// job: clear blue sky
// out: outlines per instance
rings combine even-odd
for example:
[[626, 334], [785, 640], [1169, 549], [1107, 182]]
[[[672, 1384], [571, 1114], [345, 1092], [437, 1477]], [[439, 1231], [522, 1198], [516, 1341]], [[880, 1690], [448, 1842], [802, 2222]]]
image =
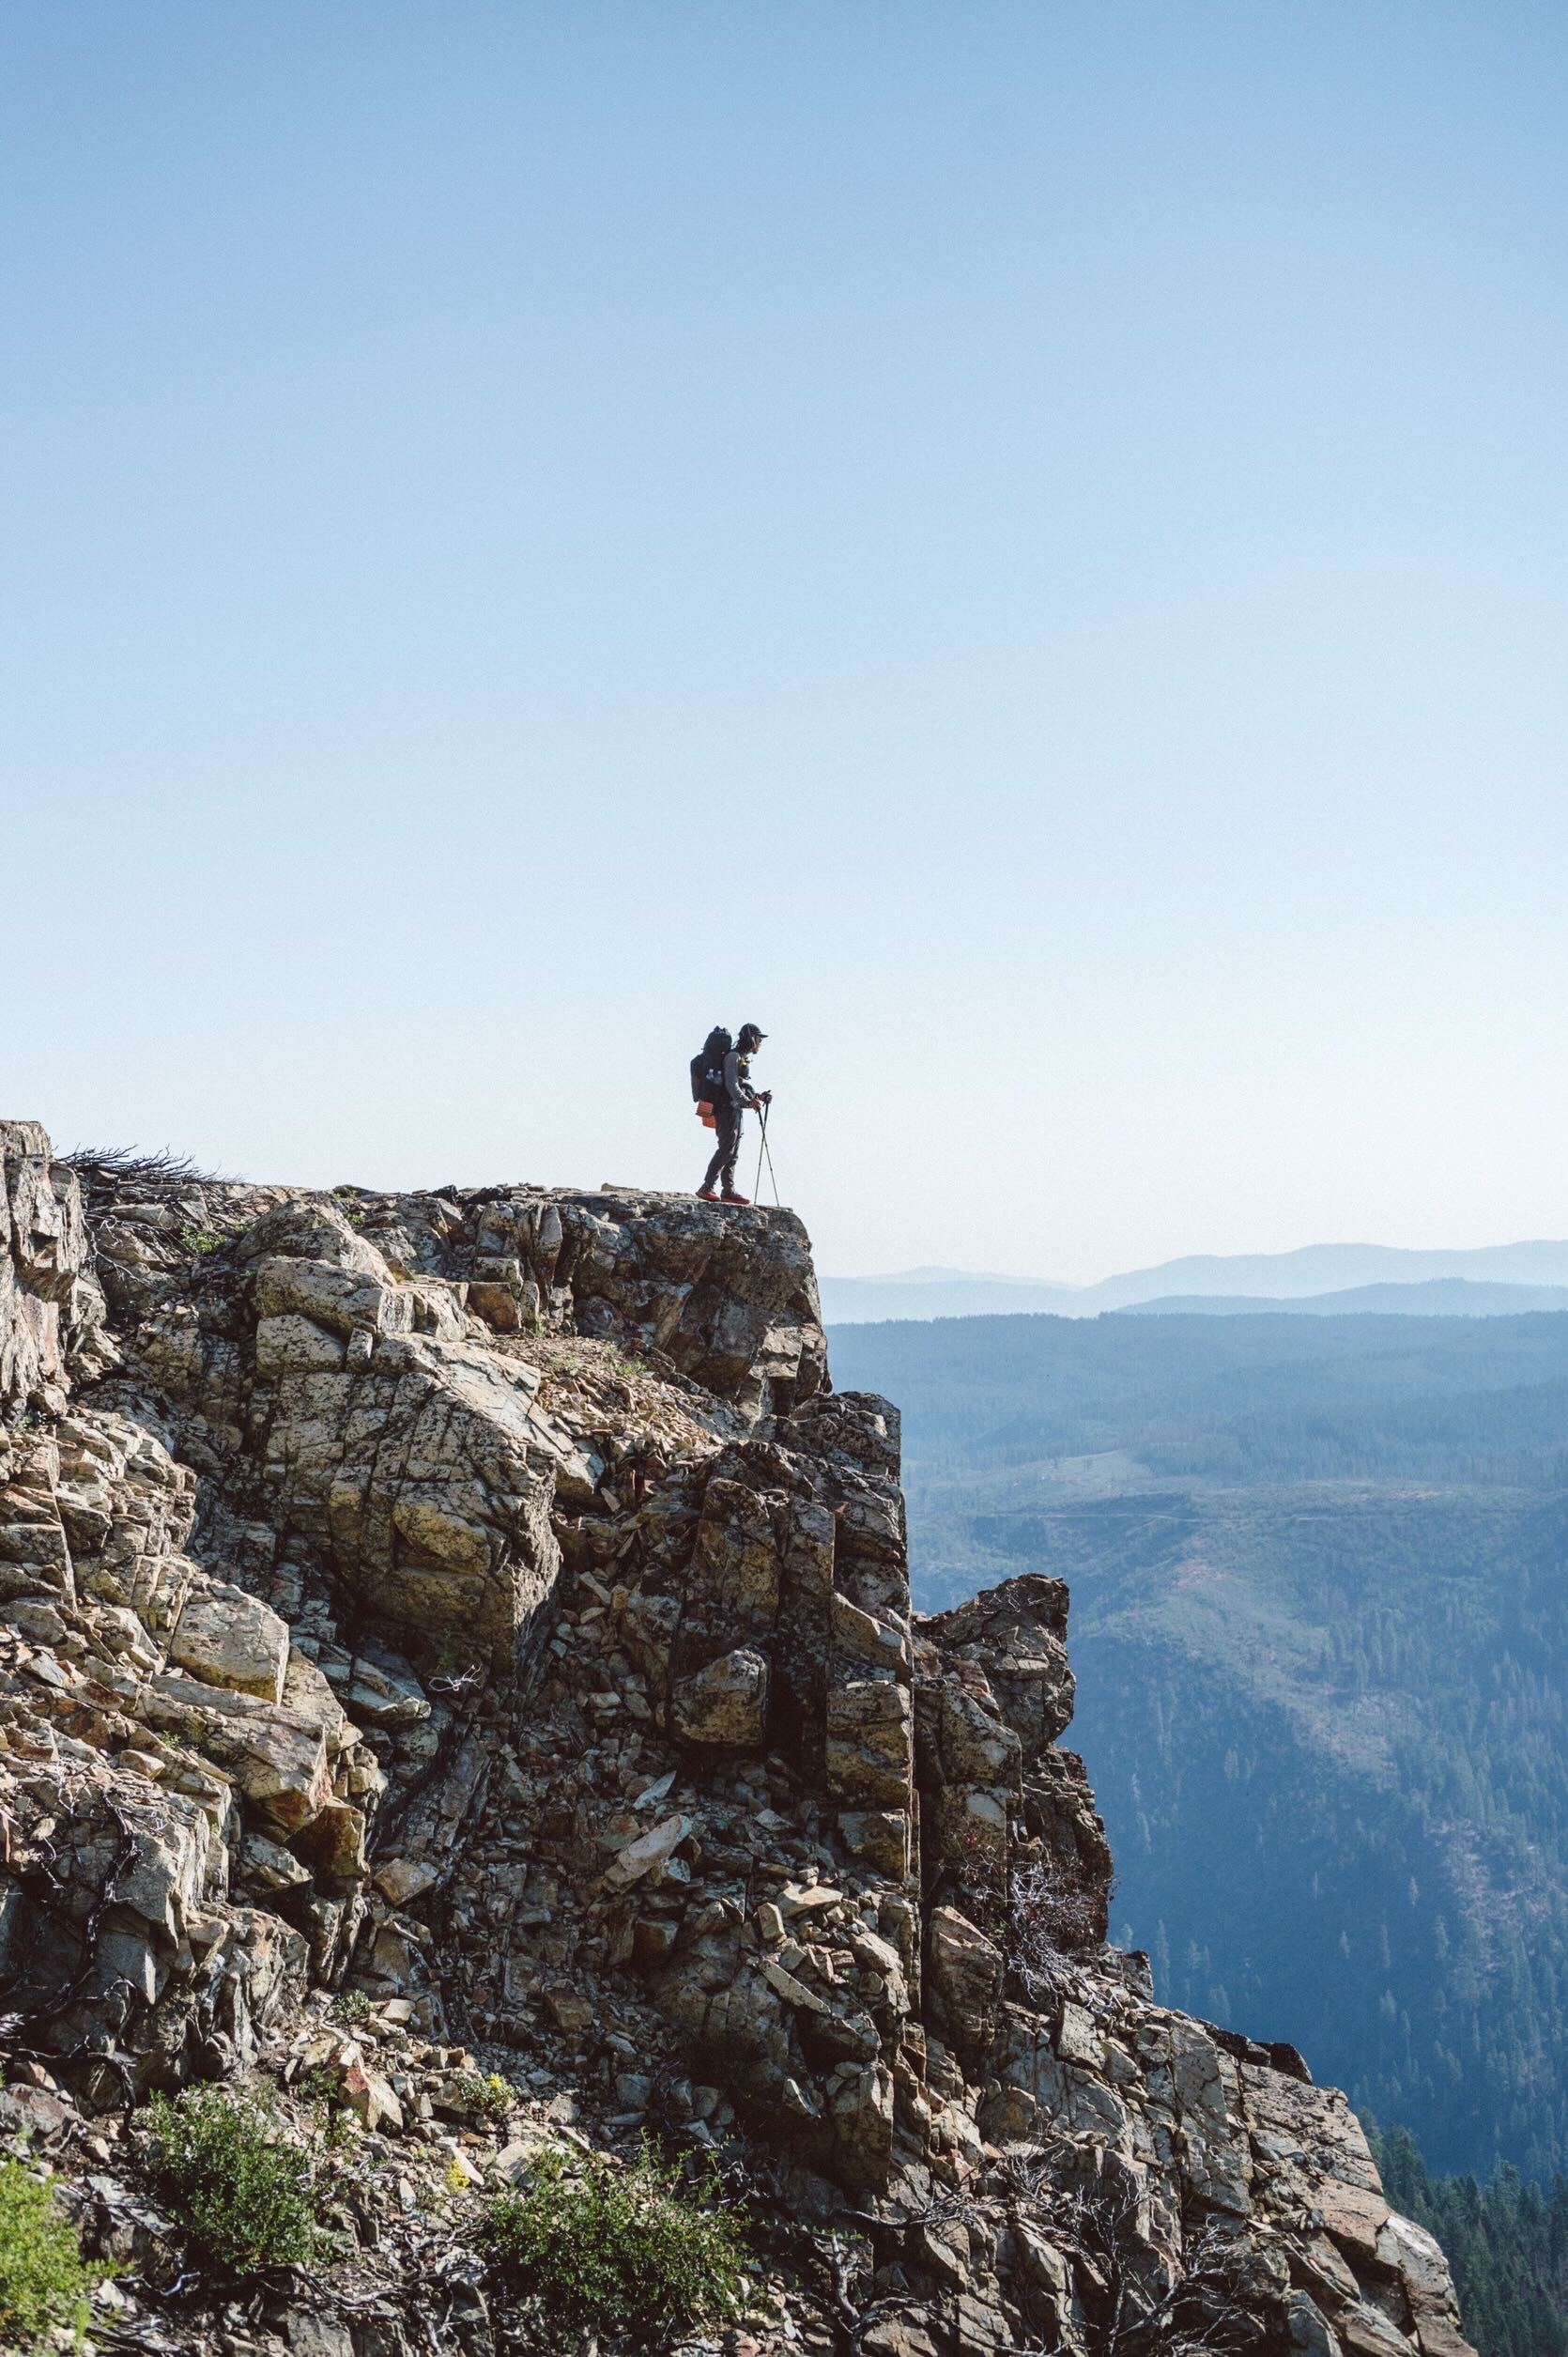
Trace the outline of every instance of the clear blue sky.
[[1082, 0], [1074, 4], [400, 0], [11, 0], [0, 17], [0, 1111], [43, 1117], [60, 1142], [167, 1141], [238, 1173], [315, 1181], [695, 1181], [701, 1160], [684, 1065], [714, 1019], [767, 1026], [779, 1177], [839, 1272], [933, 1260], [1074, 1278], [1184, 1251], [1274, 1249], [1332, 1236], [1453, 1244], [1568, 1231], [1568, 17], [1560, 6]]

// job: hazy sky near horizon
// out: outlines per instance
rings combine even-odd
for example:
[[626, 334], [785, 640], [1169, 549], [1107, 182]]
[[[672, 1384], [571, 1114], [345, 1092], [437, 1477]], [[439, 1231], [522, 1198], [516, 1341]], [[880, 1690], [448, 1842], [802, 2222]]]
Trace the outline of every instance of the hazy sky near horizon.
[[703, 1160], [684, 1066], [712, 1021], [765, 1025], [778, 1176], [833, 1271], [934, 1261], [1078, 1280], [1185, 1252], [1276, 1250], [1327, 1238], [1454, 1245], [1568, 1232], [1568, 14], [1504, 0], [1076, 0], [1074, 5], [597, 0], [13, 0], [0, 18], [0, 1112], [42, 1117], [59, 1143], [168, 1142], [231, 1172], [309, 1180], [695, 1184]]

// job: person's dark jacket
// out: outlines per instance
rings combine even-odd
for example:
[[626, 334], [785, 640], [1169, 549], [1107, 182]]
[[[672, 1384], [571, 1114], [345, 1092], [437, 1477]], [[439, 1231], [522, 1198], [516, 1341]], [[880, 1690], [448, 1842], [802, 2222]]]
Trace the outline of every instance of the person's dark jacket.
[[752, 1086], [749, 1078], [749, 1057], [732, 1049], [724, 1058], [723, 1076], [726, 1092], [737, 1114], [745, 1108], [761, 1109], [761, 1100]]

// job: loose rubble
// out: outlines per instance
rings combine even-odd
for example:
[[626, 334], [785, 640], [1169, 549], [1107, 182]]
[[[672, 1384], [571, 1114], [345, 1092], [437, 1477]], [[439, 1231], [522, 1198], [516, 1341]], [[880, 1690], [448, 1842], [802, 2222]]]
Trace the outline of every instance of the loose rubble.
[[[1156, 2004], [1144, 1961], [1104, 1944], [1112, 1861], [1080, 1762], [1058, 1743], [1073, 1707], [1062, 1584], [1030, 1574], [934, 1620], [910, 1612], [896, 1410], [830, 1387], [807, 1237], [793, 1215], [618, 1190], [314, 1194], [204, 1182], [152, 1165], [58, 1162], [35, 1123], [0, 1131], [0, 2147], [54, 2168], [91, 2251], [121, 2264], [98, 2295], [94, 2339], [118, 2349], [381, 2357], [529, 2345], [469, 2246], [476, 2203], [550, 2144], [711, 2154], [747, 2194], [758, 2254], [758, 2313], [726, 2347], [930, 2357], [1171, 2348], [1465, 2357], [1447, 2265], [1431, 2239], [1390, 2211], [1355, 2116], [1293, 2053], [1215, 2029]], [[138, 2166], [140, 2103], [198, 2080], [261, 2086], [322, 2152], [323, 2198], [339, 2256], [311, 2279], [223, 2288], [194, 2281]]]

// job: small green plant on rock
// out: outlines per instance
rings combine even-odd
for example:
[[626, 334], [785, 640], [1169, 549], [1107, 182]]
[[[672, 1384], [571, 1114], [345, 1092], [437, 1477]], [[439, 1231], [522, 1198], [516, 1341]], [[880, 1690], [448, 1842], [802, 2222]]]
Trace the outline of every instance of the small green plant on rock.
[[187, 2092], [176, 2102], [155, 2095], [146, 2114], [151, 2141], [149, 2169], [154, 2188], [168, 2206], [199, 2260], [226, 2275], [246, 2277], [268, 2268], [305, 2263], [317, 2253], [322, 2233], [316, 2222], [314, 2172], [310, 2155], [291, 2139], [275, 2112], [262, 2100], [208, 2087]]
[[224, 1239], [215, 1230], [185, 1224], [179, 1230], [180, 1240], [188, 1250], [199, 1256], [204, 1256], [219, 1249]]
[[487, 2073], [467, 2072], [458, 2081], [455, 2090], [469, 2116], [486, 2119], [495, 2119], [504, 2117], [518, 2102], [516, 2091], [500, 2072]]
[[104, 2268], [90, 2269], [83, 2260], [75, 2229], [54, 2206], [50, 2189], [15, 2160], [0, 2163], [0, 2348], [31, 2350], [42, 2348], [63, 2328], [73, 2332], [78, 2347], [87, 2319], [86, 2297], [91, 2282], [110, 2271]]
[[741, 2218], [721, 2205], [711, 2183], [693, 2191], [683, 2184], [679, 2166], [663, 2164], [647, 2148], [630, 2168], [553, 2149], [541, 2155], [526, 2189], [495, 2195], [484, 2206], [473, 2240], [502, 2282], [537, 2303], [546, 2322], [564, 2332], [619, 2335], [641, 2347], [691, 2326], [722, 2324], [743, 2312], [749, 2288]]

